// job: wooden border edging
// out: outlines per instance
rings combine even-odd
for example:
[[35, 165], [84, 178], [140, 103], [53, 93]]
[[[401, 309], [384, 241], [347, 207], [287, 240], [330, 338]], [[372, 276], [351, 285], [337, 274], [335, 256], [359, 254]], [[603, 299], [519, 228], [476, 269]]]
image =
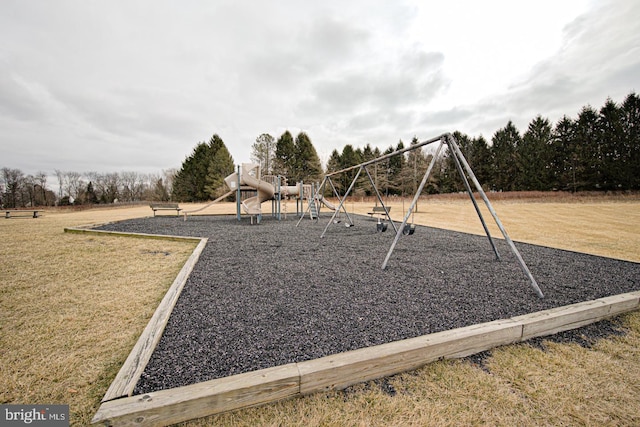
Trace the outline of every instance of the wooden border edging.
[[318, 359], [250, 372], [187, 386], [118, 399], [102, 403], [92, 422], [110, 426], [163, 426], [205, 416], [307, 394], [342, 388], [358, 383], [418, 368], [435, 360], [443, 358], [459, 358], [492, 348], [575, 328], [640, 308], [640, 290], [501, 320], [494, 321], [323, 357]]
[[194, 250], [169, 289], [139, 338], [136, 344], [123, 365], [103, 398], [103, 402], [132, 395], [135, 387], [160, 339], [173, 309], [191, 272], [201, 253], [206, 245], [207, 239], [203, 238]]
[[64, 231], [73, 233], [113, 235], [117, 236], [158, 239], [178, 241], [195, 241], [199, 242], [176, 277], [153, 314], [132, 350], [105, 394], [102, 400], [104, 402], [132, 395], [135, 387], [160, 339], [173, 309], [184, 286], [200, 255], [204, 249], [208, 240], [207, 238], [203, 238], [176, 236], [168, 236], [140, 233], [116, 232], [77, 227], [79, 228], [65, 228]]
[[102, 404], [91, 423], [102, 423], [106, 426], [164, 426], [221, 412], [254, 406], [293, 397], [299, 395], [299, 372], [295, 364], [285, 365], [208, 381], [192, 385], [109, 401]]
[[[64, 232], [70, 233], [87, 234], [92, 234], [107, 235], [123, 237], [130, 237], [176, 241], [192, 241], [199, 242], [203, 240], [207, 240], [206, 238], [185, 236], [149, 234], [147, 233], [125, 232], [121, 232], [104, 230], [95, 230], [90, 228], [78, 227], [68, 227], [64, 228]], [[91, 225], [90, 227], [99, 226], [97, 225]]]

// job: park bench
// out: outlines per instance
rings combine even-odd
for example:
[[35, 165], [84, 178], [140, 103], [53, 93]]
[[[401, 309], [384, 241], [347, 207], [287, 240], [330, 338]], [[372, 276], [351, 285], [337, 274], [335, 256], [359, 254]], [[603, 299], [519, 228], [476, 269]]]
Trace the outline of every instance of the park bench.
[[154, 218], [156, 215], [156, 211], [163, 210], [174, 210], [176, 211], [176, 215], [179, 215], [181, 210], [182, 210], [177, 203], [151, 203], [150, 206], [154, 213]]
[[[373, 218], [374, 215], [380, 215], [381, 217], [386, 216], [385, 209], [385, 207], [381, 206], [374, 206], [370, 212], [367, 213]], [[390, 212], [391, 208], [392, 207], [387, 207], [387, 212]]]
[[7, 210], [5, 214], [5, 218], [25, 217], [38, 218], [39, 216], [39, 211], [37, 210]]

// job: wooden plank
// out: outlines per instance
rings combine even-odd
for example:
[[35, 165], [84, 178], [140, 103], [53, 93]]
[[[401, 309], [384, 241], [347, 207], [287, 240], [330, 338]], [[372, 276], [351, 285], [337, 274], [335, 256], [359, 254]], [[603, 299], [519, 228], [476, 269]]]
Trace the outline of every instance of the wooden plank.
[[153, 239], [159, 240], [182, 241], [193, 241], [198, 242], [203, 239], [199, 237], [179, 236], [173, 235], [165, 235], [130, 232], [123, 232], [104, 230], [99, 230], [91, 229], [91, 227], [95, 227], [106, 224], [96, 224], [94, 225], [90, 225], [86, 227], [70, 227], [64, 228], [64, 232], [70, 233], [87, 234], [99, 234], [126, 237], [131, 237]]
[[314, 360], [299, 363], [300, 375], [300, 392], [306, 394], [334, 389], [341, 389], [354, 384], [414, 369], [441, 358], [462, 357], [495, 347], [519, 341], [522, 332], [520, 324], [507, 319], [441, 332], [419, 337], [333, 355]]
[[[267, 403], [304, 394], [342, 388], [357, 383], [414, 369], [441, 358], [462, 357], [498, 346], [516, 342], [532, 333], [548, 334], [581, 326], [607, 317], [638, 308], [640, 303], [640, 292], [633, 292], [522, 316], [466, 327], [339, 354], [310, 361], [276, 367], [178, 388], [103, 402], [92, 422], [107, 425], [140, 426], [162, 426], [213, 414]], [[525, 326], [529, 332], [524, 333]]]
[[131, 426], [163, 426], [241, 408], [244, 408], [293, 397], [299, 394], [299, 371], [294, 363], [281, 366], [209, 381], [192, 385], [109, 401], [102, 404], [91, 422], [106, 425]]
[[207, 238], [202, 238], [167, 292], [123, 365], [103, 398], [103, 402], [110, 400], [132, 395], [134, 389], [161, 337], [172, 311], [187, 280], [207, 242]]
[[603, 300], [593, 300], [575, 304], [514, 317], [511, 320], [522, 323], [523, 329], [522, 341], [535, 337], [549, 335], [567, 330], [574, 329], [594, 322], [603, 319], [608, 315], [610, 307]]
[[602, 298], [601, 300], [609, 307], [608, 316], [613, 316], [634, 310], [640, 308], [640, 291], [638, 291]]

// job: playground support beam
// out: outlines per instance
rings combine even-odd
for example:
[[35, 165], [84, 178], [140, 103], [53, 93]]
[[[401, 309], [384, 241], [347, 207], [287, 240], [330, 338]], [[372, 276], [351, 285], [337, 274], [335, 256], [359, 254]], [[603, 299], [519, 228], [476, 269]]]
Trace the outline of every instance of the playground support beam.
[[237, 214], [236, 214], [238, 222], [239, 221], [241, 221], [241, 167], [239, 164], [237, 167], [237, 185], [236, 204]]
[[[456, 167], [463, 181], [468, 194], [472, 202], [476, 212], [481, 222], [486, 235], [493, 250], [496, 256], [496, 260], [502, 260], [496, 246], [492, 238], [489, 230], [482, 214], [476, 201], [466, 175], [463, 170], [460, 160], [457, 155], [454, 154], [453, 156]], [[461, 151], [459, 155], [462, 155]]]
[[397, 233], [398, 231], [394, 221], [391, 219], [388, 208], [387, 207], [384, 203], [380, 194], [376, 186], [374, 181], [369, 172], [366, 166], [363, 166], [364, 169], [369, 179], [376, 194], [378, 200], [383, 208], [385, 212], [386, 217], [393, 227], [395, 232]]
[[[320, 238], [324, 238], [324, 236], [329, 226], [334, 220], [338, 212], [343, 208], [344, 202], [350, 193], [354, 186], [362, 170], [363, 166], [360, 167], [343, 198], [340, 201], [338, 208], [334, 212], [330, 220], [327, 224]], [[329, 176], [326, 177], [329, 178]], [[346, 208], [345, 211], [346, 213]]]
[[399, 229], [397, 230], [396, 235], [382, 265], [382, 269], [385, 270], [388, 262], [398, 241], [415, 206], [431, 172], [439, 156], [444, 144], [444, 139], [440, 139], [440, 143], [425, 173], [408, 210]]
[[373, 164], [378, 163], [382, 161], [403, 153], [414, 150], [433, 143], [443, 140], [447, 134], [443, 134], [439, 136], [410, 146], [376, 158], [347, 168], [326, 174], [327, 178], [328, 177], [336, 175], [363, 167]]
[[[444, 145], [448, 145], [456, 162], [456, 167], [462, 178], [489, 240], [498, 260], [500, 256], [495, 245], [473, 195], [472, 189], [464, 172], [468, 175], [494, 219], [514, 255], [517, 259], [523, 272], [525, 273], [538, 297], [543, 298], [544, 296], [515, 245], [508, 235], [485, 193], [459, 147], [454, 137], [449, 132], [439, 136], [365, 162], [325, 175], [325, 182], [327, 178], [332, 185], [330, 177], [339, 174], [358, 169], [356, 176], [344, 196], [340, 201], [341, 209], [363, 168], [367, 171], [366, 166], [377, 163], [390, 158], [435, 142], [439, 142], [437, 150], [431, 161], [409, 208], [403, 220], [401, 227], [397, 230], [395, 238], [382, 265], [382, 270], [386, 269], [387, 264], [396, 245], [418, 200]], [[322, 239], [335, 216], [335, 213], [325, 228], [321, 236]], [[340, 198], [334, 187], [334, 191], [340, 200]], [[372, 180], [369, 174], [370, 182]]]
[[[333, 191], [334, 196], [335, 195], [339, 202], [343, 202], [333, 182], [329, 176], [327, 179]], [[350, 226], [354, 225], [353, 221], [347, 210], [343, 204], [343, 210]]]
[[448, 145], [455, 152], [455, 156], [458, 157], [482, 198], [493, 217], [505, 240], [518, 260], [522, 270], [528, 278], [533, 289], [540, 298], [545, 298], [536, 281], [527, 266], [518, 250], [506, 231], [485, 193], [468, 163], [462, 153], [455, 139], [452, 135], [448, 134], [446, 137]]

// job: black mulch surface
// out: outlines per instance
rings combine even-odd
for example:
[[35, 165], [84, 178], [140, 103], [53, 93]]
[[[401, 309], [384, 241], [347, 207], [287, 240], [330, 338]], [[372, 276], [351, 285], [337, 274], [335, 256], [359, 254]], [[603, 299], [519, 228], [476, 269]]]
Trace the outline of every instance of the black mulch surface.
[[99, 227], [104, 230], [209, 237], [209, 241], [186, 284], [160, 341], [136, 388], [135, 393], [145, 393], [285, 364], [318, 358], [327, 355], [618, 294], [640, 289], [640, 264], [521, 243], [515, 244], [545, 295], [544, 299], [538, 298], [506, 243], [495, 238], [502, 260], [497, 261], [486, 237], [418, 226], [414, 235], [401, 237], [385, 271], [380, 268], [395, 235], [390, 225], [386, 233], [376, 232], [376, 222], [366, 217], [354, 217], [355, 227], [331, 223], [324, 239], [319, 239], [330, 217], [321, 217], [317, 223], [305, 218], [297, 228], [293, 216], [281, 222], [266, 216], [259, 225], [250, 225], [248, 217], [239, 222], [232, 216], [201, 216], [188, 218], [163, 216], [131, 220]]

